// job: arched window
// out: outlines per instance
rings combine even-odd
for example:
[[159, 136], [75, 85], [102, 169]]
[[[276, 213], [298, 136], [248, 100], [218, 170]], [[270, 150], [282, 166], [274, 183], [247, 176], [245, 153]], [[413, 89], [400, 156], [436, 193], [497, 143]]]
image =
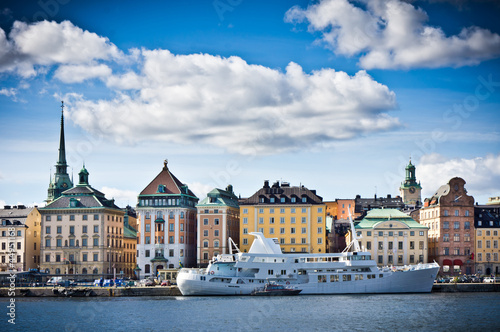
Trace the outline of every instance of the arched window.
[[98, 268], [94, 268], [93, 270], [93, 274], [98, 274]]
[[60, 274], [60, 268], [56, 268], [55, 273], [56, 274]]
[[82, 269], [82, 274], [87, 274], [87, 269], [85, 268]]

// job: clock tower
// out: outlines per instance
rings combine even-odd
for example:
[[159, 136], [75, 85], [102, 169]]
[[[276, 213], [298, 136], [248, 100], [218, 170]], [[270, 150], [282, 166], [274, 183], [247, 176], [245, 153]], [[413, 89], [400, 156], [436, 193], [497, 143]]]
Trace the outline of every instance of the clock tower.
[[64, 115], [63, 113], [64, 105], [62, 101], [61, 107], [62, 111], [61, 116], [60, 143], [59, 146], [59, 158], [56, 164], [56, 171], [52, 180], [52, 177], [48, 189], [47, 204], [55, 200], [60, 197], [62, 192], [69, 189], [73, 187], [73, 184], [67, 172], [67, 166], [65, 154], [65, 148], [64, 125]]
[[406, 171], [405, 181], [401, 185], [399, 189], [404, 204], [414, 206], [422, 204], [421, 195], [421, 187], [420, 182], [417, 183], [416, 179], [415, 170], [415, 166], [411, 162], [411, 158], [408, 164], [405, 169]]

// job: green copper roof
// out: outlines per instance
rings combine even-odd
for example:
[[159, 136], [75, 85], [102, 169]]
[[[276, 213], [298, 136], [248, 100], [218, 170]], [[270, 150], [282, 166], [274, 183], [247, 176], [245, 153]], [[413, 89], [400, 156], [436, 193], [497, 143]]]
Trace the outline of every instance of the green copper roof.
[[374, 209], [369, 211], [365, 217], [354, 227], [357, 229], [366, 229], [372, 228], [378, 223], [391, 220], [401, 222], [407, 225], [411, 228], [418, 228], [427, 229], [428, 227], [418, 223], [412, 218], [408, 215], [396, 209]]

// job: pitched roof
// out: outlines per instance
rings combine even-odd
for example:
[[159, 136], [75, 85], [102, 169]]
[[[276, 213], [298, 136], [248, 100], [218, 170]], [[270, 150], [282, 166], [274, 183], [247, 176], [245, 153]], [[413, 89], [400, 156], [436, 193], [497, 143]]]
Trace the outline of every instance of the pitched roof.
[[[288, 183], [284, 182], [281, 183], [277, 182], [270, 187], [268, 181], [264, 181], [264, 186], [251, 196], [249, 198], [240, 201], [240, 205], [270, 204], [303, 204], [302, 200], [303, 196], [307, 199], [307, 204], [323, 204], [323, 200], [322, 197], [317, 195], [315, 190], [311, 190], [303, 186], [297, 187], [298, 186], [291, 187]], [[293, 203], [292, 202], [292, 197], [299, 198]], [[281, 203], [281, 197], [285, 198], [285, 203]], [[274, 198], [274, 202], [272, 202], [271, 198]]]
[[[184, 184], [173, 175], [169, 170], [167, 166], [167, 161], [165, 161], [164, 166], [162, 170], [142, 191], [138, 196], [151, 195], [177, 195], [186, 194], [195, 197], [197, 196]], [[160, 186], [163, 186], [161, 191], [159, 192]]]
[[[208, 193], [206, 198], [201, 201], [201, 202], [197, 204], [197, 207], [220, 206], [228, 206], [232, 207], [239, 208], [238, 199], [234, 194], [231, 188], [231, 191], [215, 188]], [[228, 188], [229, 190], [229, 185]]]
[[396, 209], [374, 209], [369, 211], [365, 217], [358, 223], [355, 226], [356, 229], [373, 228], [377, 224], [381, 222], [390, 220], [393, 221], [401, 222], [407, 225], [411, 228], [422, 228], [427, 229], [428, 227], [417, 222], [412, 218], [408, 215]]

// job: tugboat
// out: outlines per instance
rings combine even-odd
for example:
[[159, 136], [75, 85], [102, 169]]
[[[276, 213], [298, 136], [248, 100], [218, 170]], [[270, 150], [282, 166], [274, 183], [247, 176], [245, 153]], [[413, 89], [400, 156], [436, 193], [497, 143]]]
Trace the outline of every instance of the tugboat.
[[260, 296], [286, 296], [297, 295], [303, 290], [299, 289], [295, 289], [287, 287], [284, 286], [279, 284], [273, 283], [268, 283], [262, 288], [256, 288], [251, 294], [251, 295]]

